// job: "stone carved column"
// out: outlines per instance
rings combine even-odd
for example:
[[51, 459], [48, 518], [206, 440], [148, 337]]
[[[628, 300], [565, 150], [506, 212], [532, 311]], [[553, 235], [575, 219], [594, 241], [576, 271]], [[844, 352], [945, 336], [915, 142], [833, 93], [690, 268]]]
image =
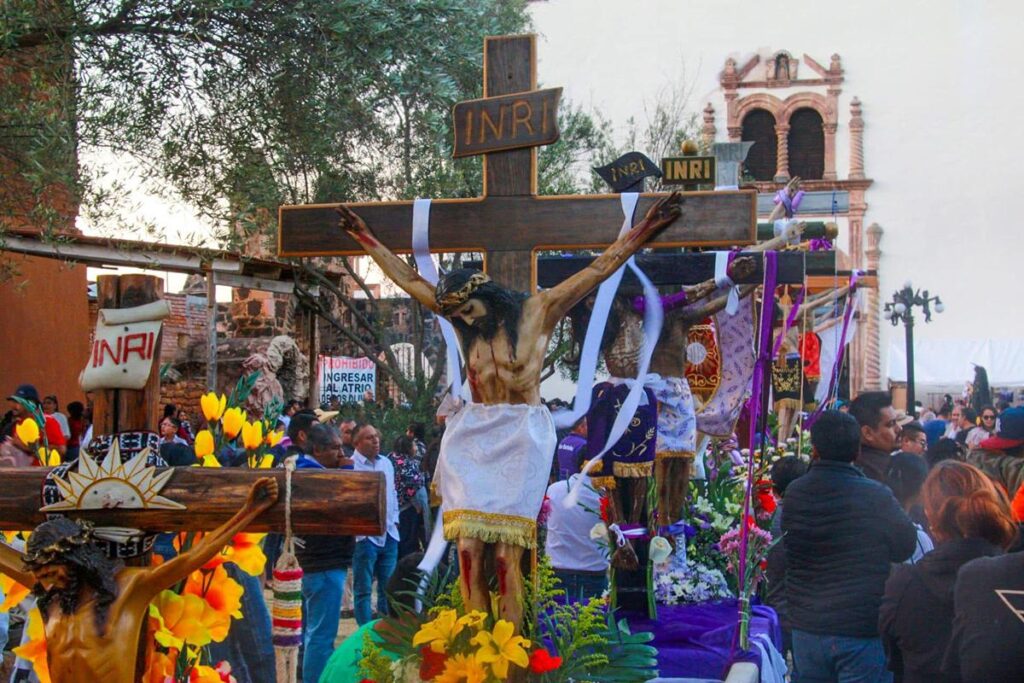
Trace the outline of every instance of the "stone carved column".
[[742, 133], [742, 125], [738, 118], [737, 105], [738, 94], [734, 91], [731, 92], [727, 91], [724, 95], [727, 108], [727, 131], [730, 142], [737, 142], [741, 141]]
[[791, 127], [787, 124], [776, 124], [775, 129], [777, 136], [777, 168], [774, 180], [777, 182], [785, 182], [789, 180], [788, 155], [788, 134]]
[[863, 138], [864, 122], [862, 116], [861, 103], [858, 98], [854, 97], [850, 106], [851, 119], [849, 124], [850, 132], [850, 160], [849, 179], [865, 179], [863, 148]]
[[714, 122], [715, 111], [713, 106], [709, 101], [703, 111], [702, 141], [705, 149], [709, 151], [715, 140], [716, 132], [716, 128]]
[[823, 180], [837, 180], [835, 153], [835, 140], [838, 127], [836, 123], [826, 123], [823, 125], [824, 137], [824, 163]]
[[[865, 305], [861, 318], [864, 329], [863, 361], [864, 365], [863, 387], [868, 390], [878, 390], [882, 386], [880, 355], [880, 296], [877, 286], [867, 290], [865, 297]], [[876, 223], [872, 223], [867, 229], [866, 268], [877, 273], [881, 251], [879, 247], [883, 229]]]

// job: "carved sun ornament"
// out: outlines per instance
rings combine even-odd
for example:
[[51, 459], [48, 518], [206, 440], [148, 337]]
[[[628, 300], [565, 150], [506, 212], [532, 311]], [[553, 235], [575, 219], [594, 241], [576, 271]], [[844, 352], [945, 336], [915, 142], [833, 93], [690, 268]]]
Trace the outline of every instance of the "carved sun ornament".
[[146, 465], [150, 449], [145, 449], [126, 462], [122, 463], [116, 438], [101, 464], [84, 453], [78, 460], [78, 472], [68, 472], [68, 479], [53, 477], [64, 499], [44, 507], [40, 511], [51, 512], [71, 510], [108, 509], [185, 509], [184, 505], [158, 495], [173, 474], [173, 468], [158, 474], [155, 467]]

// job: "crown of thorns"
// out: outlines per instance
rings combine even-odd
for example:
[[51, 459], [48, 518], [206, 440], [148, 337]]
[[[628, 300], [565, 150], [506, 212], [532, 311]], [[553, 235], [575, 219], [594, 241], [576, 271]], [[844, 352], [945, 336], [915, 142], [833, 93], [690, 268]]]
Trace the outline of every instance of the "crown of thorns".
[[443, 280], [439, 284], [435, 292], [435, 301], [441, 309], [443, 313], [449, 313], [461, 306], [470, 299], [473, 293], [482, 285], [490, 281], [490, 277], [480, 271], [470, 276], [466, 282], [458, 289], [453, 291], [446, 291], [443, 287]]
[[75, 548], [90, 544], [93, 540], [94, 527], [91, 523], [79, 520], [76, 524], [78, 528], [75, 533], [65, 535], [52, 543], [42, 548], [26, 552], [23, 557], [23, 562], [27, 569], [37, 568], [60, 561], [66, 554]]

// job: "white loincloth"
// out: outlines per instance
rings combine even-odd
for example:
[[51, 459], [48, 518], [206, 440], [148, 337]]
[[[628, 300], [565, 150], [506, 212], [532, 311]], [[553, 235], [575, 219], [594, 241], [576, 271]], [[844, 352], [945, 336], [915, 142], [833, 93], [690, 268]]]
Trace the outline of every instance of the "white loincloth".
[[543, 502], [557, 441], [553, 419], [545, 406], [469, 403], [447, 420], [434, 480], [442, 500], [444, 539], [474, 538], [490, 543], [504, 542], [527, 548], [534, 547], [537, 516]]
[[689, 385], [685, 377], [661, 377], [658, 381], [650, 385], [658, 401], [657, 436], [656, 456], [658, 460], [669, 458], [679, 458], [694, 459], [696, 446], [697, 419], [692, 395]]

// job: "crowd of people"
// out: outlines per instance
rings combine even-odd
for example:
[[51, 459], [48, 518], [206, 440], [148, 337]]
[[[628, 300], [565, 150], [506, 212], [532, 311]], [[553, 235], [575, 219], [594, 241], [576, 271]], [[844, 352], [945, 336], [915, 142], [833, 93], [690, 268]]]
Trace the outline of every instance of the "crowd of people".
[[[771, 526], [777, 541], [767, 560], [765, 600], [778, 611], [795, 682], [842, 681], [1012, 681], [1024, 667], [1024, 555], [1019, 526], [1024, 510], [1024, 408], [947, 406], [919, 421], [894, 409], [888, 392], [866, 392], [840, 410], [824, 411], [811, 428], [812, 459], [786, 455], [771, 466], [771, 480], [778, 503]], [[296, 552], [303, 571], [304, 628], [302, 681], [341, 681], [351, 671], [353, 638], [372, 629], [407, 586], [428, 543], [436, 513], [429, 493], [445, 410], [434, 427], [412, 422], [403, 433], [384, 435], [376, 425], [342, 418], [333, 412], [307, 410], [296, 400], [285, 405], [279, 425], [286, 435], [273, 449], [276, 466], [294, 455], [296, 467], [381, 472], [386, 482], [385, 532], [380, 536], [304, 536]], [[609, 553], [589, 536], [599, 518], [600, 494], [591, 486], [579, 487], [579, 504], [563, 505], [587, 457], [586, 419], [563, 435], [554, 458], [544, 511], [543, 549], [569, 600], [601, 596], [609, 589]], [[63, 414], [56, 396], [41, 397], [33, 385], [20, 385], [11, 396], [11, 408], [0, 426], [4, 464], [27, 465], [33, 457], [14, 429], [37, 408], [43, 413], [48, 444], [70, 462], [89, 439], [89, 414], [80, 403], [71, 403]], [[195, 432], [185, 411], [168, 404], [157, 426], [161, 455], [171, 466], [195, 464]], [[360, 630], [335, 649], [341, 619], [353, 616]], [[281, 545], [273, 533], [265, 542], [269, 573]], [[230, 445], [217, 455], [223, 466], [243, 465]], [[261, 590], [246, 590], [249, 599], [262, 600]], [[249, 633], [270, 627], [249, 624]]]
[[809, 467], [795, 455], [774, 462], [771, 477], [780, 500], [775, 527], [783, 537], [768, 556], [768, 600], [779, 613], [793, 665], [792, 680], [801, 683], [832, 681], [977, 682], [1019, 680], [1024, 669], [1024, 602], [1024, 558], [1019, 527], [1024, 515], [1024, 488], [1020, 487], [1024, 466], [1024, 408], [984, 409], [980, 416], [963, 405], [948, 410], [949, 424], [909, 421], [893, 408], [887, 392], [866, 392], [857, 397], [845, 411], [825, 411], [811, 428], [813, 457]]

